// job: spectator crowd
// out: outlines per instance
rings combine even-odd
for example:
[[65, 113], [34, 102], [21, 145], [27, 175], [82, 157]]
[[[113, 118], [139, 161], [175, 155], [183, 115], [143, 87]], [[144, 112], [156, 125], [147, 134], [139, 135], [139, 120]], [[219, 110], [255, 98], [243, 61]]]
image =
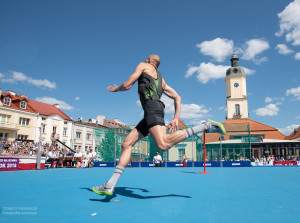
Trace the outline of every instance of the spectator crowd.
[[264, 156], [259, 159], [259, 158], [253, 156], [251, 159], [251, 165], [254, 166], [273, 166], [274, 162], [278, 162], [293, 161], [297, 161], [299, 166], [300, 162], [300, 158], [296, 155], [283, 157], [276, 157], [273, 155], [269, 155], [268, 157]]
[[[95, 154], [90, 149], [86, 153], [82, 153], [79, 149], [74, 153], [70, 150], [66, 148], [63, 148], [57, 145], [51, 145], [47, 143], [42, 145], [41, 156], [46, 158], [46, 163], [45, 161], [46, 166], [51, 167], [61, 167], [65, 166], [72, 167], [81, 167], [83, 168], [88, 167], [92, 167], [93, 165]], [[28, 142], [22, 141], [0, 141], [0, 155], [4, 155], [27, 156], [37, 156], [39, 149], [40, 145], [37, 143], [26, 141]]]

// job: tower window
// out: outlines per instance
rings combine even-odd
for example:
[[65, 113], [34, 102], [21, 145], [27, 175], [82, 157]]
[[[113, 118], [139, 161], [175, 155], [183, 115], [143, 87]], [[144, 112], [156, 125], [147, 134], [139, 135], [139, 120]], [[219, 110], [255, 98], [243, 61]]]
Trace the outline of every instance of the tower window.
[[240, 106], [241, 105], [237, 104], [235, 106], [235, 113], [236, 115], [240, 115]]

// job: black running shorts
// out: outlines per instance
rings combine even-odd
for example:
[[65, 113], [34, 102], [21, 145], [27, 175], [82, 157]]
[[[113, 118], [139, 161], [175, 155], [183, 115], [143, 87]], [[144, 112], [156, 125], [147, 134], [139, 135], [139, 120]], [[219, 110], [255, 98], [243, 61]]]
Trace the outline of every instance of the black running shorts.
[[143, 134], [143, 136], [147, 136], [149, 133], [149, 129], [154, 126], [159, 125], [165, 126], [164, 117], [164, 110], [165, 106], [163, 103], [163, 102], [155, 100], [146, 100], [143, 107], [144, 111], [144, 118], [140, 121], [136, 127], [137, 130]]

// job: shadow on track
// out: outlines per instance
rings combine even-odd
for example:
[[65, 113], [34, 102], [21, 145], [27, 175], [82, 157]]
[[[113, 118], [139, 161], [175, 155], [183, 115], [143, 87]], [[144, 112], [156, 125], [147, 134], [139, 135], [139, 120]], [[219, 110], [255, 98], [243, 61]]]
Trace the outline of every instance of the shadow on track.
[[180, 171], [184, 173], [194, 174], [198, 174], [198, 172], [194, 172], [184, 171]]
[[[109, 202], [113, 199], [117, 197], [117, 195], [138, 199], [151, 199], [155, 198], [172, 197], [191, 198], [193, 197], [183, 195], [171, 194], [164, 195], [150, 196], [145, 196], [134, 193], [134, 190], [140, 190], [141, 192], [148, 193], [149, 191], [145, 189], [140, 188], [122, 187], [116, 187], [113, 195], [111, 196], [105, 196], [105, 198], [103, 199], [89, 199], [92, 201]], [[92, 189], [90, 188], [81, 188], [79, 189], [84, 189], [94, 193]]]

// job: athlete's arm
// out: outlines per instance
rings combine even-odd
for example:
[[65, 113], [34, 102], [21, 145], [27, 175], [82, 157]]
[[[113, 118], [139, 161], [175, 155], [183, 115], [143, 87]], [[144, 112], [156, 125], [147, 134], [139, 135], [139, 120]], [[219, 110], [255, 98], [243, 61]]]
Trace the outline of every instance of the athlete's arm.
[[121, 85], [119, 86], [116, 85], [107, 87], [107, 88], [110, 92], [125, 91], [131, 89], [131, 88], [140, 76], [142, 73], [145, 67], [145, 63], [140, 63], [136, 68], [135, 72], [130, 76], [128, 80]]
[[178, 130], [178, 124], [181, 107], [181, 98], [174, 89], [167, 85], [163, 78], [162, 81], [163, 93], [164, 93], [169, 97], [173, 99], [174, 99], [174, 103], [175, 109], [174, 118], [169, 124], [170, 131], [169, 132], [171, 133], [177, 130]]

